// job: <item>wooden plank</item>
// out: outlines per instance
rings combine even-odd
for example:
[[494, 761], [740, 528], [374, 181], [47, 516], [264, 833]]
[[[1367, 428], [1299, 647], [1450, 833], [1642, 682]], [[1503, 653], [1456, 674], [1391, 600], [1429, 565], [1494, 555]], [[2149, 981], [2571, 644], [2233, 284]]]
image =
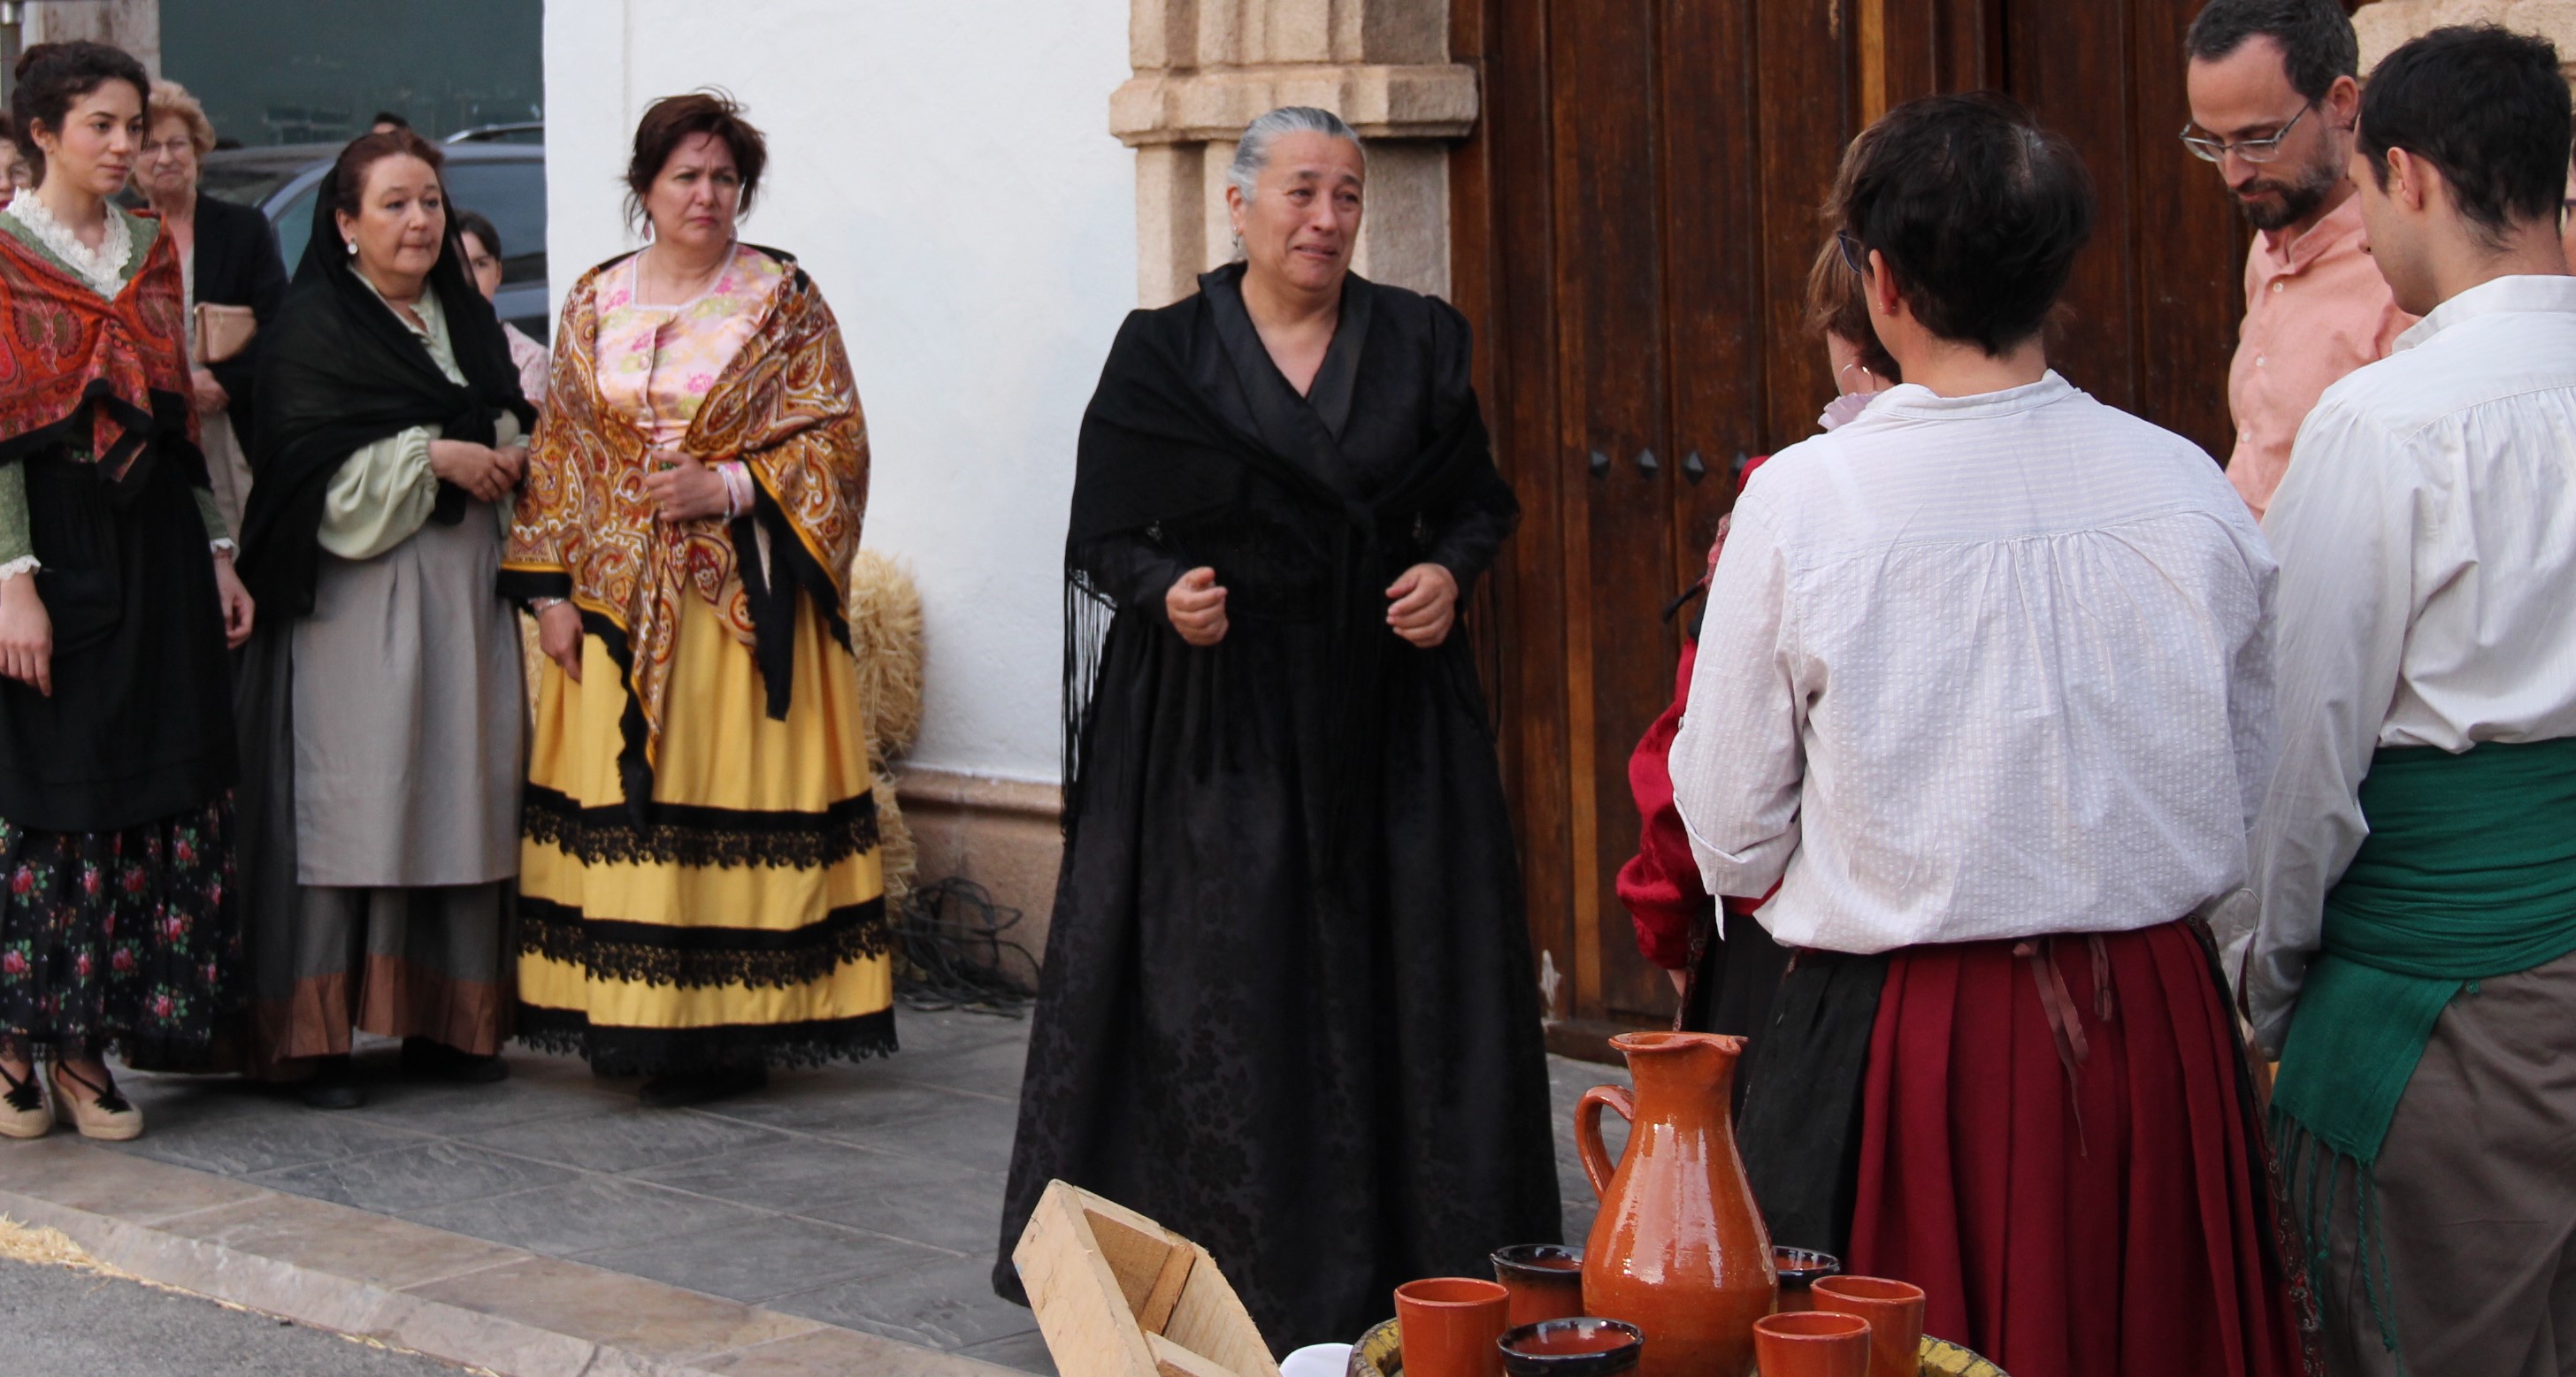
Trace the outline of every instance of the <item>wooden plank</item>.
[[1469, 20], [1452, 30], [1457, 59], [1478, 64], [1483, 78], [1483, 117], [1458, 157], [1474, 162], [1470, 174], [1453, 183], [1453, 223], [1471, 226], [1466, 238], [1453, 237], [1453, 254], [1470, 259], [1462, 278], [1476, 293], [1461, 299], [1477, 331], [1479, 383], [1495, 439], [1497, 462], [1521, 501], [1524, 520], [1490, 579], [1496, 594], [1502, 752], [1523, 867], [1528, 930], [1552, 984], [1548, 1015], [1571, 1013], [1575, 945], [1572, 922], [1572, 795], [1568, 762], [1567, 585], [1562, 575], [1565, 471], [1559, 459], [1548, 36], [1550, 11], [1544, 0], [1457, 0]]
[[1655, 0], [1580, 0], [1583, 21], [1554, 28], [1550, 53], [1556, 150], [1561, 458], [1582, 498], [1580, 517], [1568, 503], [1565, 585], [1582, 593], [1568, 608], [1569, 771], [1573, 788], [1577, 1013], [1588, 1015], [1637, 1002], [1640, 976], [1627, 921], [1612, 892], [1612, 876], [1635, 847], [1637, 821], [1625, 784], [1625, 762], [1643, 727], [1671, 690], [1656, 613], [1670, 589], [1670, 485], [1676, 480], [1664, 399], [1663, 233], [1657, 138], [1658, 26]]
[[1153, 1280], [1146, 1297], [1136, 1308], [1139, 1325], [1151, 1335], [1158, 1336], [1167, 1332], [1174, 1312], [1200, 1257], [1205, 1255], [1193, 1245], [1180, 1244], [1167, 1248], [1160, 1271]]
[[1764, 116], [1755, 143], [1759, 161], [1759, 276], [1763, 286], [1762, 335], [1766, 343], [1763, 423], [1748, 451], [1765, 454], [1810, 435], [1821, 403], [1834, 395], [1834, 384], [1820, 349], [1803, 343], [1803, 283], [1823, 229], [1818, 218], [1844, 145], [1857, 130], [1858, 100], [1853, 89], [1840, 0], [1755, 0], [1755, 99]]
[[1158, 1370], [1153, 1355], [1136, 1323], [1120, 1278], [1099, 1246], [1087, 1208], [1094, 1198], [1059, 1180], [1048, 1186], [1012, 1254], [1035, 1316], [1061, 1377], [1146, 1377]]
[[1194, 1244], [1188, 1245], [1198, 1256], [1160, 1337], [1205, 1358], [1234, 1377], [1280, 1377], [1268, 1347], [1235, 1292], [1212, 1259]]
[[[2130, 0], [2091, 0], [2077, 5], [2011, 5], [2006, 9], [2009, 88], [2052, 130], [2070, 139], [2092, 175], [2100, 212], [2095, 240], [2078, 259], [2064, 301], [2063, 323], [2052, 342], [2051, 363], [2074, 384], [2113, 406], [2136, 409], [2141, 389], [2137, 290], [2136, 197], [2131, 178], [2135, 148], [2129, 109], [2134, 91], [2128, 39]], [[2209, 384], [2223, 390], [2224, 369]]]
[[1052, 1357], [1065, 1377], [1279, 1377], [1266, 1343], [1220, 1270], [1204, 1250], [1139, 1213], [1058, 1180], [1050, 1183], [1013, 1255]]
[[2221, 460], [2232, 450], [2232, 426], [2225, 385], [2243, 309], [2242, 264], [2251, 232], [2230, 202], [2217, 170], [2186, 153], [2175, 136], [2187, 116], [2183, 39], [2199, 0], [2133, 0], [2130, 39], [2135, 98], [2129, 114], [2136, 155], [2130, 229], [2134, 244], [2140, 375], [2135, 401], [2140, 416], [2187, 436]]
[[1184, 1348], [1159, 1334], [1148, 1334], [1147, 1342], [1155, 1358], [1158, 1377], [1240, 1377], [1236, 1373], [1208, 1358]]
[[[1138, 1216], [1131, 1218], [1095, 1207], [1087, 1212], [1086, 1221], [1096, 1247], [1118, 1280], [1129, 1311], [1141, 1313], [1172, 1253], [1180, 1250], [1165, 1231]], [[1149, 1331], [1160, 1326], [1147, 1324]]]

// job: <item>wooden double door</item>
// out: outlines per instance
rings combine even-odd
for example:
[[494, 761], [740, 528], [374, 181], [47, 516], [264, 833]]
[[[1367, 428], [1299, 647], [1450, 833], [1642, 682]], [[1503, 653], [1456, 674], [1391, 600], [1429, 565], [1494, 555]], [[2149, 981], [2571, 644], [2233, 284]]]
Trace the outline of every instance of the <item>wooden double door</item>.
[[1821, 346], [1802, 329], [1804, 281], [1824, 231], [1818, 213], [1846, 141], [1894, 103], [1943, 90], [2000, 89], [2021, 100], [2083, 152], [2101, 204], [2100, 230], [2078, 266], [2054, 362], [2079, 387], [2225, 453], [2225, 375], [2240, 308], [2244, 231], [2211, 167], [2192, 159], [2174, 136], [2186, 121], [2181, 38], [2200, 0], [1454, 0], [1453, 50], [1482, 73], [1483, 119], [1452, 162], [1454, 293], [1478, 328], [1480, 387], [1525, 523], [1486, 590], [1481, 651], [1497, 701], [1555, 1047], [1585, 1052], [1608, 1032], [1670, 1018], [1673, 989], [1639, 954], [1612, 881], [1639, 838], [1625, 767], [1636, 741], [1672, 696], [1681, 632], [1661, 611], [1699, 572], [1741, 460], [1805, 438], [1834, 390]]

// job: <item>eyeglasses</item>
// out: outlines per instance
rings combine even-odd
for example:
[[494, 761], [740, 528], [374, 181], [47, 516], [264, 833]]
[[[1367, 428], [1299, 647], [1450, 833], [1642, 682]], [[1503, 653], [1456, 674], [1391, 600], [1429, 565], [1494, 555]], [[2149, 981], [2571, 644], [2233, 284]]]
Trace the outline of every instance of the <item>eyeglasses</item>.
[[1856, 237], [1847, 232], [1837, 231], [1836, 236], [1837, 245], [1844, 264], [1856, 275], [1863, 278], [1870, 276], [1867, 261], [1869, 251]]
[[2247, 164], [2256, 165], [2268, 164], [2279, 156], [2281, 143], [2308, 113], [2317, 107], [2312, 100], [2275, 133], [2267, 137], [2229, 142], [2206, 135], [2193, 134], [2188, 123], [2179, 137], [2192, 154], [2206, 162], [2217, 163], [2230, 152]]

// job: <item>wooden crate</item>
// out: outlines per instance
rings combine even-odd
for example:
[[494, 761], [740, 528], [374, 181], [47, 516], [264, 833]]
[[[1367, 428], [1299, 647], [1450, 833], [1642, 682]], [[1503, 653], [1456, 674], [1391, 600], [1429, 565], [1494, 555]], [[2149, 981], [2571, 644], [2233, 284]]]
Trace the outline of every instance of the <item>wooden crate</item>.
[[1050, 1183], [1012, 1255], [1060, 1377], [1279, 1377], [1268, 1345], [1206, 1250], [1140, 1214], [1059, 1180]]

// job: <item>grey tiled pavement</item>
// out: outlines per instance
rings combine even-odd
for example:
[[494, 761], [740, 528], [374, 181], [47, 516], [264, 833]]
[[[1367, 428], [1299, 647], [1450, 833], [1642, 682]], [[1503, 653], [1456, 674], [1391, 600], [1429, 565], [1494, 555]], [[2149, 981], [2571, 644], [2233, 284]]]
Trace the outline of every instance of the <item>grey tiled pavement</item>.
[[[648, 1112], [635, 1106], [633, 1081], [597, 1081], [578, 1061], [511, 1049], [511, 1080], [486, 1087], [411, 1084], [396, 1077], [390, 1043], [360, 1051], [370, 1102], [354, 1112], [306, 1111], [291, 1094], [227, 1079], [127, 1074], [126, 1090], [145, 1111], [150, 1132], [119, 1150], [512, 1246], [1036, 1372], [1054, 1372], [1029, 1312], [996, 1299], [989, 1289], [1027, 1025], [972, 1013], [898, 1013], [903, 1051], [886, 1060], [776, 1076], [764, 1092], [698, 1109]], [[1574, 1100], [1587, 1085], [1626, 1077], [1610, 1068], [1551, 1058], [1567, 1236], [1579, 1242], [1594, 1210], [1567, 1132]]]

